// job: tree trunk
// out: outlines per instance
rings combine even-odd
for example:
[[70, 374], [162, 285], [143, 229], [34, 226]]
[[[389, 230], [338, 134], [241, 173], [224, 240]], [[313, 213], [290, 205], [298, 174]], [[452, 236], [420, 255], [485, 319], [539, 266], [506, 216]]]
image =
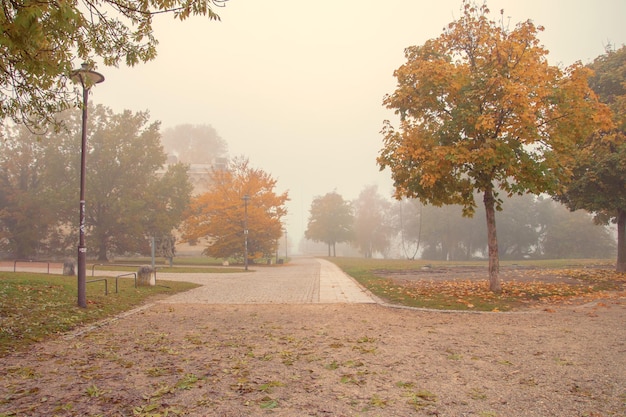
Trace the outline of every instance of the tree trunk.
[[619, 210], [617, 218], [617, 257], [616, 272], [626, 272], [626, 210]]
[[502, 289], [499, 274], [499, 260], [497, 236], [496, 229], [495, 206], [495, 199], [493, 194], [493, 190], [490, 188], [484, 192], [484, 203], [486, 214], [488, 237], [489, 267], [489, 277], [490, 289], [492, 292], [499, 293]]
[[328, 257], [331, 257], [331, 244], [329, 241], [328, 246]]
[[108, 260], [107, 253], [107, 247], [106, 243], [102, 242], [99, 246], [98, 251], [98, 261], [105, 262], [109, 261]]
[[63, 266], [63, 270], [62, 274], [66, 276], [72, 276], [76, 275], [76, 264], [74, 259], [70, 258], [64, 260]]

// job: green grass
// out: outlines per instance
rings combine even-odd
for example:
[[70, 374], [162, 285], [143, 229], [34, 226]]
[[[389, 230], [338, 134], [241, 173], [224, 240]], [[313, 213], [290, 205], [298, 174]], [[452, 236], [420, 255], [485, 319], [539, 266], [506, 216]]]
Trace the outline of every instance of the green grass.
[[[80, 327], [115, 315], [146, 303], [150, 298], [162, 295], [168, 295], [195, 288], [196, 284], [158, 280], [157, 286], [135, 288], [133, 279], [120, 279], [117, 295], [115, 291], [115, 278], [108, 277], [109, 295], [105, 295], [104, 282], [87, 283], [87, 309], [77, 307], [77, 277], [29, 273], [0, 272], [0, 357], [12, 352], [24, 349], [32, 344]], [[86, 280], [97, 279], [97, 276]]]
[[[379, 270], [402, 271], [419, 269], [426, 266], [437, 267], [458, 267], [462, 266], [471, 267], [484, 267], [488, 266], [488, 260], [448, 261], [414, 260], [400, 259], [375, 259], [340, 257], [329, 257], [324, 258], [336, 264], [345, 270], [348, 269], [356, 271], [361, 270]], [[600, 265], [610, 266], [614, 266], [616, 260], [598, 259], [539, 259], [537, 260], [499, 260], [500, 266], [507, 266], [516, 265], [522, 267], [550, 268], [554, 269], [571, 268], [577, 268]]]
[[[210, 258], [206, 256], [180, 256], [173, 258], [173, 265], [178, 266], [182, 265], [189, 266], [198, 266], [202, 267], [211, 266], [222, 266], [223, 260], [214, 258]], [[142, 265], [151, 263], [151, 257], [147, 257], [125, 257], [111, 263], [123, 263], [142, 264]], [[159, 257], [155, 257], [155, 261], [159, 266], [169, 265], [169, 258]]]
[[[170, 267], [156, 264], [157, 273], [232, 273], [243, 272], [246, 270], [242, 267], [228, 267], [206, 266], [183, 265]], [[118, 263], [87, 265], [88, 274], [91, 274], [92, 268], [97, 272], [102, 270], [115, 271], [136, 272], [140, 266], [151, 264], [149, 262], [143, 263], [138, 263], [128, 262], [128, 265], [124, 265], [126, 262]]]
[[[569, 299], [586, 296], [590, 297], [605, 291], [623, 291], [626, 281], [626, 274], [615, 273], [609, 260], [589, 260], [583, 259], [502, 261], [500, 266], [515, 265], [522, 267], [532, 267], [538, 278], [536, 282], [503, 282], [503, 291], [499, 294], [495, 294], [488, 290], [487, 275], [484, 281], [432, 281], [397, 282], [385, 277], [388, 272], [404, 272], [417, 271], [426, 266], [447, 268], [462, 267], [487, 267], [487, 261], [444, 262], [349, 258], [326, 258], [334, 263], [378, 297], [392, 304], [421, 308], [448, 310], [494, 311], [508, 311], [526, 307], [535, 303], [556, 303]], [[541, 271], [558, 271], [560, 276], [565, 276], [579, 281], [578, 285], [572, 284], [541, 282]], [[589, 266], [602, 266], [608, 268], [596, 269]]]
[[[244, 266], [242, 260], [237, 261], [232, 259], [227, 259], [230, 265], [226, 268], [223, 267], [224, 260], [202, 256], [182, 256], [173, 258], [173, 267], [177, 269], [181, 267], [216, 268], [220, 271], [224, 269], [235, 269], [237, 271], [242, 271]], [[150, 265], [152, 261], [150, 257], [124, 257], [110, 263], [121, 264], [126, 263], [136, 265]], [[253, 264], [255, 267], [267, 265], [268, 259], [272, 264], [276, 264], [276, 258], [266, 258], [256, 259]], [[155, 257], [155, 262], [159, 269], [163, 267], [169, 267], [169, 259], [161, 257]], [[279, 257], [285, 263], [289, 261], [283, 257]]]

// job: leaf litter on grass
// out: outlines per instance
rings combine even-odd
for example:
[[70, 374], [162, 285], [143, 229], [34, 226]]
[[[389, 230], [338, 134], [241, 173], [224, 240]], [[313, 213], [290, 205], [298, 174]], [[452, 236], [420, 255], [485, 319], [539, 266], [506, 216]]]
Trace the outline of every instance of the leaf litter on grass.
[[380, 284], [383, 289], [383, 296], [391, 302], [397, 302], [411, 306], [442, 309], [488, 311], [506, 311], [538, 304], [570, 303], [575, 299], [591, 300], [605, 298], [612, 292], [619, 294], [624, 291], [624, 284], [626, 280], [626, 274], [604, 269], [536, 269], [524, 272], [524, 276], [519, 279], [502, 282], [502, 293], [495, 293], [489, 290], [489, 282], [485, 279], [462, 279], [446, 280], [424, 279], [399, 279], [389, 278]]

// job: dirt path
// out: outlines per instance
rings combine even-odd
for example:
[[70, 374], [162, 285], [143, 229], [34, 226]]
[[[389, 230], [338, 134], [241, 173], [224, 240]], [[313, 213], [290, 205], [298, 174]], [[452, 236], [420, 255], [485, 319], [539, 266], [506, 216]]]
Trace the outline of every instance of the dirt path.
[[42, 343], [29, 351], [4, 358], [0, 378], [0, 415], [39, 416], [172, 416], [471, 416], [484, 417], [565, 416], [626, 416], [626, 299], [617, 297], [603, 302], [520, 313], [444, 313], [388, 308], [373, 304], [241, 305], [158, 304], [84, 334]]

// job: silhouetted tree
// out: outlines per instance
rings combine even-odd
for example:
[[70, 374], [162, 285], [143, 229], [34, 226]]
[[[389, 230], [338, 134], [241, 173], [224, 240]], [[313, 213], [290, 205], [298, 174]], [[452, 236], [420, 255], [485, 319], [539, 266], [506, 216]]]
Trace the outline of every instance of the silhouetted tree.
[[316, 242], [325, 242], [328, 246], [328, 256], [336, 256], [336, 243], [347, 242], [352, 241], [354, 234], [353, 230], [354, 220], [353, 208], [350, 203], [344, 200], [343, 197], [336, 192], [331, 192], [323, 196], [315, 198], [312, 203], [310, 211], [310, 215], [307, 228], [305, 232], [305, 238], [309, 239]]
[[4, 125], [0, 134], [0, 202], [0, 248], [18, 258], [27, 259], [36, 257], [39, 252], [46, 252], [50, 247], [49, 243], [50, 235], [57, 222], [55, 205], [65, 197], [61, 194], [57, 194], [56, 181], [50, 174], [50, 164], [54, 151], [46, 142], [35, 136], [23, 125], [11, 127]]
[[496, 214], [496, 218], [498, 223], [498, 236], [499, 252], [503, 258], [512, 259], [521, 259], [533, 255], [538, 248], [540, 226], [537, 211], [537, 197], [531, 194], [527, 194], [520, 196], [514, 196], [503, 200], [503, 211]]
[[188, 164], [214, 164], [218, 158], [226, 158], [228, 150], [228, 146], [225, 140], [223, 140], [212, 126], [208, 125], [197, 125], [186, 124], [182, 125], [178, 125], [163, 131], [161, 140], [166, 153], [176, 155], [179, 161]]
[[353, 243], [366, 258], [372, 258], [374, 253], [378, 252], [383, 255], [386, 255], [389, 249], [393, 230], [391, 226], [390, 217], [390, 202], [380, 195], [376, 186], [368, 186], [362, 190], [359, 196], [353, 203], [354, 213], [354, 238]]

